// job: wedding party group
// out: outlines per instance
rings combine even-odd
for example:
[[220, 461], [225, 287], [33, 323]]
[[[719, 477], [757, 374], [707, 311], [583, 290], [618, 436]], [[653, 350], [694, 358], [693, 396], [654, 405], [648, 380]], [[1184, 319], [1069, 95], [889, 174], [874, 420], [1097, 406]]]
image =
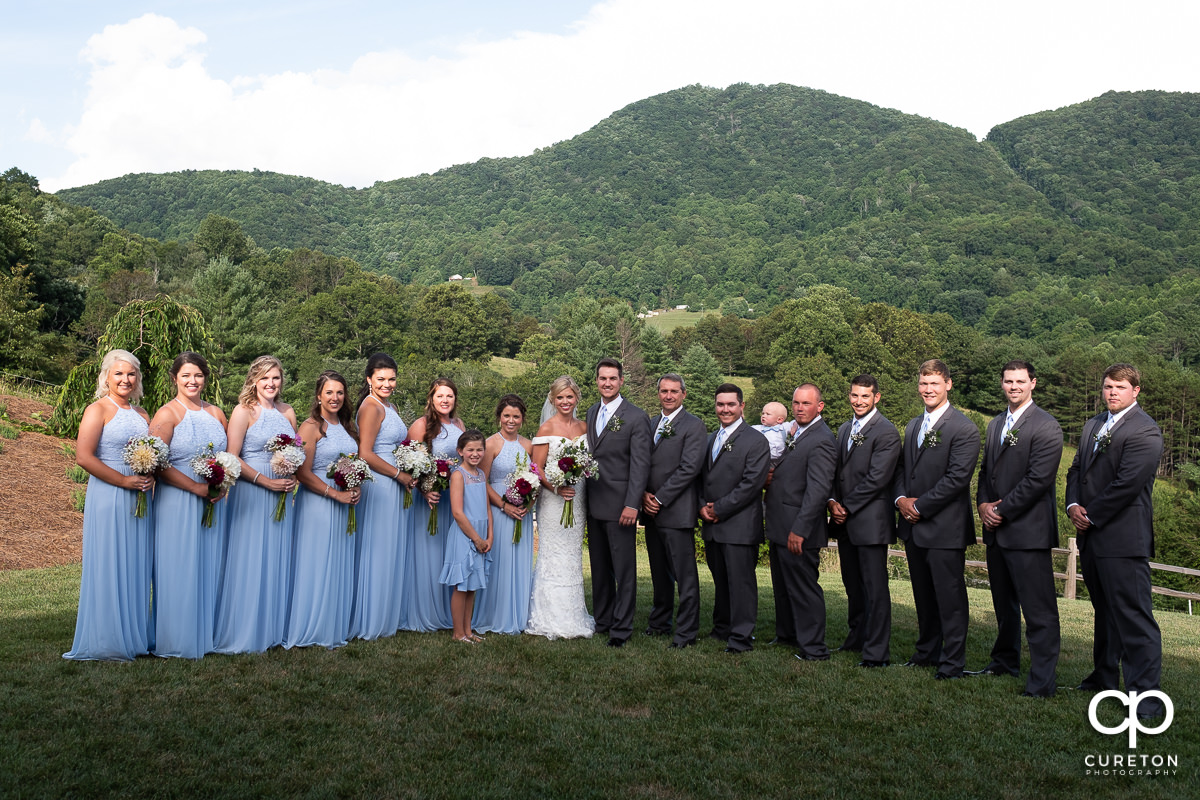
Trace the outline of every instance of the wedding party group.
[[[142, 394], [140, 363], [127, 351], [113, 350], [103, 358], [96, 394], [80, 425], [76, 460], [90, 475], [84, 511], [83, 569], [72, 659], [129, 660], [144, 654], [188, 658], [309, 646], [335, 647], [398, 632], [450, 630], [455, 641], [474, 646], [489, 632], [563, 638], [604, 635], [610, 647], [622, 647], [634, 633], [638, 526], [643, 525], [654, 596], [644, 635], [661, 636], [673, 650], [694, 646], [700, 634], [700, 589], [694, 533], [698, 523], [714, 590], [710, 635], [735, 654], [753, 650], [759, 598], [756, 572], [760, 544], [767, 540], [775, 614], [775, 645], [790, 646], [802, 661], [828, 661], [825, 601], [819, 581], [820, 550], [835, 538], [848, 605], [848, 634], [837, 650], [858, 652], [864, 669], [891, 666], [888, 545], [903, 540], [918, 618], [915, 649], [905, 666], [932, 668], [939, 681], [974, 675], [1020, 675], [1023, 615], [1031, 659], [1024, 695], [1054, 695], [1060, 639], [1051, 549], [1058, 545], [1055, 481], [1063, 447], [1062, 427], [1032, 397], [1037, 381], [1033, 364], [1013, 360], [1000, 373], [1008, 410], [981, 433], [948, 399], [953, 386], [948, 366], [936, 358], [921, 365], [916, 386], [926, 411], [908, 422], [903, 436], [881, 412], [879, 384], [869, 373], [850, 381], [852, 418], [831, 430], [819, 386], [797, 386], [790, 407], [768, 402], [758, 426], [745, 421], [742, 388], [722, 383], [711, 400], [720, 427], [713, 431], [685, 408], [686, 380], [671, 372], [658, 379], [659, 410], [652, 417], [623, 396], [624, 370], [618, 359], [601, 358], [593, 375], [600, 399], [579, 417], [580, 386], [566, 375], [551, 383], [535, 437], [520, 436], [528, 409], [516, 394], [499, 398], [493, 435], [466, 428], [456, 414], [458, 388], [446, 377], [431, 382], [423, 415], [406, 425], [392, 401], [398, 364], [384, 353], [369, 358], [352, 412], [349, 382], [335, 371], [322, 372], [305, 419], [280, 400], [285, 371], [272, 355], [253, 361], [231, 416], [202, 399], [210, 371], [203, 356], [185, 351], [170, 368], [177, 395], [151, 417], [135, 404]], [[1151, 492], [1163, 442], [1158, 426], [1137, 405], [1141, 377], [1135, 367], [1118, 363], [1105, 372], [1100, 398], [1108, 410], [1087, 421], [1067, 480], [1066, 511], [1081, 540], [1084, 576], [1095, 611], [1094, 669], [1079, 689], [1116, 689], [1122, 670], [1127, 690], [1158, 689], [1162, 641], [1152, 613], [1148, 560], [1153, 548]], [[975, 513], [982, 525], [998, 633], [987, 667], [968, 672], [965, 549], [976, 542]], [[592, 582], [592, 613], [586, 608], [582, 562], [585, 529]], [[1163, 712], [1150, 697], [1138, 709], [1144, 717]], [[975, 498], [969, 485], [979, 464]]]

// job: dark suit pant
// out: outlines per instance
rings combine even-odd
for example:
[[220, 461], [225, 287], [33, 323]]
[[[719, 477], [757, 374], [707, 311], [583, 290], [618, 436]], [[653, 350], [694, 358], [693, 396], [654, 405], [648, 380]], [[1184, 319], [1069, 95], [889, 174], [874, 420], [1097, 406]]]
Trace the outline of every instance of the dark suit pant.
[[1023, 609], [1030, 654], [1030, 668], [1025, 690], [1033, 695], [1050, 696], [1056, 692], [1056, 667], [1060, 651], [1060, 629], [1051, 553], [1050, 549], [1016, 550], [992, 545], [987, 547], [987, 563], [994, 609], [998, 627], [997, 638], [991, 652], [990, 668], [1015, 674], [1020, 672], [1021, 650], [1021, 615]]
[[648, 520], [645, 529], [654, 593], [654, 604], [648, 625], [651, 630], [671, 632], [676, 586], [678, 586], [679, 605], [675, 623], [674, 643], [693, 644], [697, 637], [699, 625], [699, 583], [695, 552], [694, 529], [685, 529], [658, 527], [653, 520]]
[[823, 592], [819, 584], [820, 547], [806, 548], [798, 555], [792, 553], [784, 546], [772, 541], [769, 545], [770, 555], [778, 565], [778, 572], [782, 579], [782, 590], [793, 624], [791, 636], [796, 642], [801, 655], [818, 658], [829, 657], [829, 651], [825, 643], [826, 613]]
[[907, 541], [906, 547], [913, 593], [918, 619], [918, 639], [912, 660], [937, 666], [939, 673], [947, 675], [961, 674], [965, 666], [965, 650], [969, 611], [964, 575], [965, 561], [965, 549], [927, 549]]
[[713, 635], [726, 641], [729, 649], [740, 652], [752, 649], [753, 633], [756, 624], [758, 592], [755, 568], [758, 555], [758, 545], [724, 544], [709, 540], [705, 542], [706, 560], [714, 580], [715, 596], [713, 615]]
[[600, 520], [588, 516], [589, 557], [592, 576], [593, 610], [597, 633], [608, 632], [610, 638], [624, 641], [631, 636], [636, 605], [636, 526], [621, 526], [617, 520]]
[[770, 571], [775, 614], [775, 637], [778, 644], [798, 647], [800, 643], [796, 639], [796, 626], [791, 607], [786, 593], [784, 580], [776, 550], [775, 544], [771, 543], [768, 550]]
[[888, 579], [888, 544], [854, 545], [844, 534], [838, 541], [839, 560], [843, 582], [847, 594], [848, 616], [848, 633], [842, 647], [848, 650], [861, 651], [863, 659], [869, 661], [890, 661], [891, 610], [890, 589]]
[[[1150, 570], [1147, 557], [1096, 557], [1085, 544], [1082, 554], [1082, 564], [1085, 581], [1094, 610], [1094, 671], [1082, 682], [1086, 686], [1102, 689], [1118, 689], [1118, 667], [1123, 671], [1125, 690], [1141, 692], [1160, 688], [1162, 650], [1161, 634], [1152, 610]], [[1139, 704], [1139, 714], [1162, 713], [1162, 702], [1152, 698]]]

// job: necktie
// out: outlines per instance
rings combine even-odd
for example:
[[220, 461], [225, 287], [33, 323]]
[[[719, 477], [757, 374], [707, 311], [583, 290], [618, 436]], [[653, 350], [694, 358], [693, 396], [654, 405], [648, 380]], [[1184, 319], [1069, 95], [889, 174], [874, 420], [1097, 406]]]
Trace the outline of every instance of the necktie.
[[609, 413], [609, 406], [603, 403], [598, 415], [596, 434], [598, 438], [604, 431], [607, 424]]
[[1005, 424], [1002, 431], [1002, 444], [1013, 427], [1014, 421], [1013, 413], [1008, 412]]
[[924, 420], [918, 439], [918, 446], [919, 448], [923, 446], [926, 436], [930, 428], [930, 418], [928, 414], [926, 414]]
[[653, 443], [658, 444], [661, 438], [663, 430], [667, 422], [667, 416], [663, 415], [661, 418], [656, 430]]
[[1093, 452], [1096, 452], [1099, 448], [1100, 444], [1099, 440], [1107, 434], [1111, 428], [1113, 423], [1113, 416], [1110, 412], [1107, 418], [1099, 433], [1095, 436], [1096, 440], [1093, 446]]
[[854, 441], [853, 437], [857, 436], [860, 430], [861, 422], [857, 417], [853, 422], [850, 440], [848, 442], [848, 451], [852, 450], [854, 445]]
[[717, 434], [711, 454], [712, 460], [716, 460], [718, 455], [720, 452], [727, 435], [727, 428], [721, 428]]

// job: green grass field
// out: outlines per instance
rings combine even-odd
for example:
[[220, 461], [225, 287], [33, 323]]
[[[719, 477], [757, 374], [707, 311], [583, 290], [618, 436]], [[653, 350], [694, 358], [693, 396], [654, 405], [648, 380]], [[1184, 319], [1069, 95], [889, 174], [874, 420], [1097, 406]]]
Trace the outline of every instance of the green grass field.
[[670, 334], [675, 328], [695, 326], [703, 317], [707, 313], [719, 313], [717, 312], [696, 312], [685, 310], [677, 310], [671, 309], [644, 320], [647, 324], [659, 329], [665, 335]]
[[[1177, 613], [1160, 614], [1165, 650], [1163, 688], [1175, 701], [1175, 723], [1159, 736], [1140, 736], [1138, 753], [1178, 756], [1177, 774], [1153, 776], [1086, 775], [1087, 754], [1127, 754], [1125, 736], [1102, 736], [1087, 723], [1088, 694], [1065, 690], [1049, 701], [1020, 698], [1022, 682], [1005, 677], [936, 682], [927, 668], [857, 669], [855, 654], [837, 652], [829, 663], [798, 662], [787, 649], [760, 646], [752, 653], [731, 657], [712, 639], [684, 651], [666, 650], [664, 640], [637, 634], [623, 650], [605, 648], [603, 639], [562, 641], [491, 635], [480, 645], [465, 647], [444, 634], [403, 634], [376, 642], [355, 642], [339, 650], [272, 651], [258, 656], [210, 656], [198, 662], [144, 658], [130, 664], [65, 662], [60, 657], [71, 646], [80, 574], [78, 566], [0, 574], [0, 797], [96, 796], [241, 797], [796, 798], [810, 795], [843, 798], [1191, 798], [1200, 784], [1200, 620]], [[1060, 683], [1075, 685], [1091, 668], [1091, 608], [1086, 602], [1064, 601]], [[995, 632], [988, 593], [972, 589], [968, 668], [983, 667]], [[914, 645], [915, 619], [909, 586], [895, 582], [893, 659], [903, 663]], [[836, 573], [825, 573], [830, 642], [836, 646], [845, 632], [845, 599]], [[772, 638], [773, 610], [767, 570], [760, 570], [759, 642]], [[649, 580], [643, 558], [636, 632], [644, 627], [649, 605]], [[711, 614], [712, 586], [702, 565], [702, 632]], [[1116, 703], [1101, 716], [1111, 726], [1119, 719]]]

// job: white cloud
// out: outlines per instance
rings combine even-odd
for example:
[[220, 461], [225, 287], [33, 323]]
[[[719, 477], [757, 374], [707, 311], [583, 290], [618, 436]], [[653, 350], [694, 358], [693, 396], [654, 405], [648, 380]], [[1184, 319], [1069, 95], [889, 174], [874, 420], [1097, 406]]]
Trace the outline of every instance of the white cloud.
[[[1005, 6], [985, 7], [944, 0], [908, 4], [871, 0], [848, 5], [808, 0], [746, 0], [736, 5], [715, 0], [613, 0], [597, 5], [566, 34], [521, 33], [493, 41], [462, 41], [445, 57], [416, 59], [398, 51], [365, 53], [346, 71], [289, 72], [285, 63], [273, 74], [215, 78], [204, 66], [205, 33], [151, 13], [93, 36], [82, 54], [92, 68], [84, 112], [66, 140], [75, 160], [62, 176], [42, 180], [50, 190], [141, 171], [160, 172], [184, 169], [267, 169], [360, 186], [483, 158], [520, 155], [580, 133], [632, 101], [690, 84], [789, 83], [808, 86], [949, 122], [983, 136], [992, 125], [1017, 116], [1088, 99], [1108, 89], [1198, 89], [1197, 50], [1187, 40], [1200, 15], [1192, 4], [1147, 0], [1134, 17], [1126, 4], [1013, 0]], [[1164, 26], [1161, 6], [1168, 6], [1173, 24]]]

